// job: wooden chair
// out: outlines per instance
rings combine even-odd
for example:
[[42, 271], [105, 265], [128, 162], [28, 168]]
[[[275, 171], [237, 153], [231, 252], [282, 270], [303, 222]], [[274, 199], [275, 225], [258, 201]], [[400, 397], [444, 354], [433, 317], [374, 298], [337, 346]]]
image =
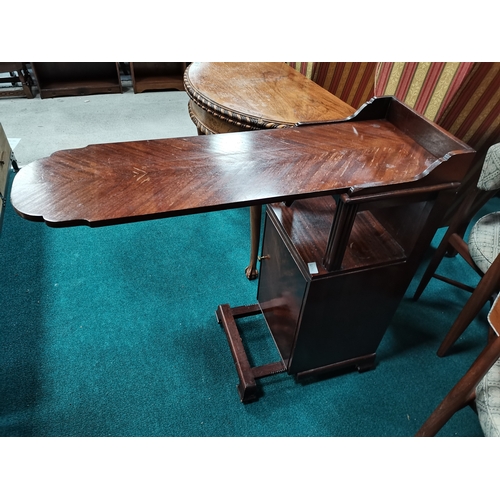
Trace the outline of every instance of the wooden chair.
[[[415, 301], [419, 298], [432, 277], [471, 292], [471, 296], [450, 329], [438, 350], [438, 356], [444, 356], [447, 352], [473, 320], [485, 304], [492, 296], [500, 291], [500, 216], [500, 212], [491, 213], [483, 217], [475, 223], [470, 233], [468, 244], [464, 243], [463, 236], [468, 223], [478, 208], [477, 200], [485, 195], [491, 197], [500, 190], [500, 143], [489, 147], [477, 185], [477, 189], [471, 191], [455, 216], [429, 264], [414, 295]], [[476, 288], [470, 287], [452, 279], [435, 273], [443, 257], [449, 250], [459, 253], [468, 264], [476, 271], [481, 278]]]
[[477, 412], [480, 424], [485, 436], [492, 437], [500, 437], [500, 311], [500, 295], [495, 301], [489, 313], [488, 320], [490, 325], [489, 340], [487, 345], [474, 362], [464, 376], [452, 389], [418, 431], [415, 437], [426, 437], [435, 436], [456, 412], [469, 405]]

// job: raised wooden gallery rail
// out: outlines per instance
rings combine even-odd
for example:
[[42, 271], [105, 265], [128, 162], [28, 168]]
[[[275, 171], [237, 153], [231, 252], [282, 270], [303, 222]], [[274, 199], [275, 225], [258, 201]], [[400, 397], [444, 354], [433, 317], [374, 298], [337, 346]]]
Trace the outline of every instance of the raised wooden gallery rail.
[[[361, 370], [372, 367], [379, 343], [445, 210], [445, 192], [457, 188], [474, 156], [475, 151], [392, 97], [375, 98], [346, 120], [298, 126], [291, 128], [183, 138], [96, 145], [57, 153], [22, 168], [14, 180], [11, 197], [14, 208], [23, 217], [56, 226], [116, 224], [269, 203], [262, 262], [257, 306], [231, 309], [227, 304], [219, 307], [217, 314], [226, 331], [240, 379], [239, 394], [244, 402], [258, 398], [255, 379], [285, 370], [296, 376], [318, 373], [350, 364]], [[252, 368], [240, 344], [236, 321], [238, 316], [263, 312], [282, 359], [268, 366]]]

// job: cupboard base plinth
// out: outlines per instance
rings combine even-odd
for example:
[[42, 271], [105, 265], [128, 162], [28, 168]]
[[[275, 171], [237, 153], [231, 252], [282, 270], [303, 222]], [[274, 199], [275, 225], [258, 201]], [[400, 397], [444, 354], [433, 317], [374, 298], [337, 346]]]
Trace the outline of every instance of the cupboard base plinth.
[[324, 366], [318, 368], [296, 373], [295, 376], [298, 381], [305, 379], [306, 377], [323, 375], [341, 369], [351, 367], [355, 367], [358, 372], [361, 373], [371, 370], [375, 368], [375, 363], [376, 353], [350, 359]]

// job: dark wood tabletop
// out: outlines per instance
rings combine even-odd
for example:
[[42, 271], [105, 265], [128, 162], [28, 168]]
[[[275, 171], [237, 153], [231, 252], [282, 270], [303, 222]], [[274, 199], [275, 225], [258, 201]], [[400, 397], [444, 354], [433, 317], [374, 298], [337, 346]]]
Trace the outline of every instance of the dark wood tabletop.
[[[411, 182], [426, 176], [445, 161], [453, 166], [445, 181], [461, 180], [469, 162], [458, 158], [465, 153], [472, 154], [473, 150], [444, 131], [436, 130], [435, 126], [394, 99], [384, 98], [392, 118], [369, 119], [370, 104], [361, 109], [356, 118], [333, 123], [229, 134], [93, 145], [84, 148], [62, 151], [23, 167], [14, 180], [11, 193], [12, 204], [20, 216], [33, 220], [42, 220], [51, 225], [69, 226], [79, 224], [98, 225], [120, 223], [217, 210], [320, 195], [375, 186], [390, 186]], [[404, 131], [399, 125], [404, 122]]]

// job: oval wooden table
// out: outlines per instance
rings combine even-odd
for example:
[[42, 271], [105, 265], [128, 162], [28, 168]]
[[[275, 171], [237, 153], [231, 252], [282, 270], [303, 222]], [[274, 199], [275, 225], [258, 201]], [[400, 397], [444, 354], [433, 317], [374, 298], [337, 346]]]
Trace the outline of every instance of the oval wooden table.
[[[343, 119], [353, 114], [356, 110], [285, 63], [235, 63], [213, 62], [207, 63], [197, 62], [191, 64], [186, 70], [184, 77], [185, 89], [190, 98], [188, 106], [190, 116], [200, 135], [278, 128], [291, 128], [302, 122], [329, 121]], [[257, 205], [250, 207], [250, 223], [251, 243], [250, 262], [245, 271], [248, 279], [255, 279], [258, 275], [256, 264], [259, 246], [262, 207]], [[249, 182], [258, 182], [258, 179], [249, 179]]]

